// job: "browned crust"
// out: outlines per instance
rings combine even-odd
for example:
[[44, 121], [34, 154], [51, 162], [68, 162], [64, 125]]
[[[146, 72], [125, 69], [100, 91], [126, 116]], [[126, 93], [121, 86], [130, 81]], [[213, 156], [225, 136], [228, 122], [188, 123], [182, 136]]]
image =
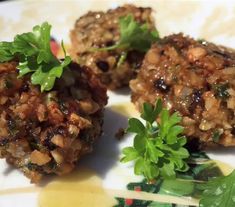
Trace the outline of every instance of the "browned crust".
[[128, 52], [126, 61], [118, 67], [117, 66], [118, 61], [123, 51], [119, 49], [111, 51], [103, 51], [91, 52], [90, 49], [95, 47], [99, 48], [109, 46], [114, 44], [120, 39], [120, 33], [118, 23], [119, 18], [133, 13], [135, 20], [141, 23], [147, 23], [151, 29], [154, 27], [154, 22], [151, 15], [152, 10], [149, 8], [136, 7], [132, 5], [125, 5], [115, 9], [111, 9], [106, 12], [89, 12], [81, 17], [75, 22], [75, 26], [71, 31], [70, 36], [72, 45], [71, 52], [73, 59], [81, 64], [89, 66], [98, 76], [103, 84], [105, 84], [109, 89], [113, 90], [128, 85], [130, 80], [136, 76], [136, 71], [140, 68], [144, 54], [136, 51], [132, 51]]
[[[193, 143], [198, 143], [202, 148], [208, 146], [214, 145], [235, 146], [235, 119], [234, 115], [235, 109], [235, 53], [233, 50], [204, 41], [197, 41], [189, 37], [186, 37], [181, 34], [174, 34], [164, 38], [157, 43], [153, 45], [146, 55], [141, 69], [136, 79], [131, 81], [130, 86], [132, 90], [132, 100], [139, 109], [143, 102], [147, 102], [154, 103], [157, 98], [163, 99], [165, 105], [172, 111], [179, 111], [183, 118], [182, 124], [185, 128], [184, 134], [191, 140], [198, 140]], [[224, 97], [220, 97], [221, 86], [226, 87]], [[217, 130], [220, 135], [218, 140], [212, 138]]]
[[106, 88], [100, 82], [94, 74], [91, 69], [72, 63], [69, 65], [69, 69], [65, 69], [64, 73], [61, 79], [57, 80], [55, 85], [52, 91], [41, 93], [38, 86], [32, 85], [28, 76], [21, 78], [17, 78], [18, 74], [16, 61], [0, 64], [0, 157], [5, 158], [9, 163], [14, 165], [22, 170], [26, 176], [30, 178], [32, 182], [38, 182], [43, 175], [52, 173], [60, 175], [70, 172], [82, 155], [92, 152], [94, 143], [100, 135], [102, 131], [103, 115], [103, 109], [107, 102]]

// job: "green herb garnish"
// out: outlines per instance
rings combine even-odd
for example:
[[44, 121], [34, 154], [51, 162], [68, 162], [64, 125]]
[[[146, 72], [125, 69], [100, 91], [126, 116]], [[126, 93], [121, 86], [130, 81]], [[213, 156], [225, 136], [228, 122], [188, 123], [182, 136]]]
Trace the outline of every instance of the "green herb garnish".
[[235, 206], [235, 169], [230, 175], [222, 177], [215, 178], [209, 181], [205, 184], [203, 184], [199, 185], [200, 189], [204, 191], [200, 200], [200, 207], [215, 207], [213, 206], [226, 207]]
[[[156, 103], [154, 107], [150, 104], [144, 103], [142, 112], [141, 116], [145, 121], [145, 125], [139, 120], [135, 118], [129, 119], [127, 131], [131, 133], [135, 133], [136, 135], [134, 139], [134, 147], [127, 147], [122, 150], [124, 156], [121, 160], [121, 162], [126, 162], [130, 161], [135, 160], [134, 173], [137, 175], [144, 175], [149, 181], [158, 177], [169, 178], [175, 178], [177, 171], [184, 172], [188, 170], [188, 166], [185, 161], [189, 156], [188, 150], [183, 147], [186, 143], [186, 137], [179, 135], [183, 132], [183, 128], [177, 124], [181, 121], [181, 119], [176, 112], [170, 115], [168, 110], [162, 107], [162, 103], [160, 99]], [[160, 117], [160, 121], [156, 120]]]
[[119, 21], [120, 33], [120, 40], [114, 45], [109, 47], [103, 48], [101, 49], [104, 50], [111, 50], [115, 49], [120, 48], [127, 50], [136, 50], [141, 52], [145, 52], [150, 48], [152, 43], [159, 39], [159, 34], [157, 30], [155, 29], [152, 31], [150, 31], [147, 24], [142, 24], [142, 25], [135, 21], [133, 15], [126, 15], [128, 16], [121, 17]]
[[[65, 58], [62, 62], [57, 59], [52, 53], [50, 46], [50, 34], [51, 26], [46, 22], [40, 26], [38, 25], [34, 27], [32, 32], [25, 33], [18, 35], [16, 35], [13, 42], [0, 42], [0, 62], [5, 62], [14, 59], [20, 60], [18, 65], [19, 73], [19, 78], [31, 72], [31, 80], [32, 84], [36, 85], [40, 85], [42, 92], [51, 90], [53, 87], [56, 79], [61, 77], [64, 69], [68, 66], [71, 61], [71, 58], [65, 54]], [[64, 47], [62, 42], [62, 47], [65, 53]]]
[[157, 30], [156, 29], [150, 30], [148, 25], [146, 23], [144, 24], [140, 24], [134, 20], [134, 19], [133, 15], [130, 14], [119, 19], [120, 37], [119, 41], [115, 44], [111, 46], [107, 47], [99, 48], [92, 48], [91, 51], [106, 51], [111, 50], [120, 49], [124, 50], [118, 62], [118, 66], [119, 66], [125, 61], [127, 54], [128, 51], [132, 50], [136, 50], [140, 52], [147, 52], [150, 48], [152, 43], [153, 43], [159, 39], [159, 34]]

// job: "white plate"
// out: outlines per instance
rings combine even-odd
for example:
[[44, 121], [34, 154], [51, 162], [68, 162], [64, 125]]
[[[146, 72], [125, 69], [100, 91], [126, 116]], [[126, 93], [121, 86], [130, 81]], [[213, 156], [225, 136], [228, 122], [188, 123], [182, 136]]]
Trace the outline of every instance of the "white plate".
[[[44, 21], [50, 22], [53, 26], [52, 33], [59, 41], [62, 39], [69, 44], [69, 32], [78, 17], [90, 10], [105, 10], [109, 8], [113, 8], [124, 3], [134, 3], [137, 5], [152, 7], [155, 11], [154, 15], [157, 27], [160, 32], [161, 36], [173, 33], [183, 32], [196, 38], [204, 38], [210, 41], [235, 48], [235, 29], [234, 25], [235, 19], [235, 1], [173, 1], [168, 0], [150, 1], [100, 0], [81, 0], [79, 1], [18, 1], [4, 2], [0, 3], [0, 41], [12, 39], [16, 33], [20, 33], [30, 31], [33, 26]], [[109, 102], [108, 107], [105, 113], [104, 134], [97, 144], [95, 151], [92, 155], [87, 156], [82, 162], [93, 167], [102, 178], [104, 188], [123, 189], [128, 182], [125, 176], [132, 180], [140, 179], [132, 175], [132, 169], [126, 165], [120, 165], [118, 160], [120, 156], [120, 149], [132, 142], [132, 138], [121, 142], [116, 141], [114, 135], [119, 127], [125, 127], [127, 122], [127, 118], [112, 110], [111, 106], [120, 103], [125, 103], [130, 101], [129, 93], [115, 93], [109, 92]], [[12, 168], [5, 163], [5, 160], [0, 160], [0, 207], [34, 207], [38, 206], [38, 190], [32, 190], [28, 193], [16, 193], [12, 192], [3, 194], [3, 190], [22, 187], [31, 187], [34, 189], [34, 185], [30, 184], [28, 179], [23, 176], [19, 171]], [[212, 159], [220, 160], [235, 167], [235, 154], [234, 149], [227, 149], [223, 150], [208, 152]]]

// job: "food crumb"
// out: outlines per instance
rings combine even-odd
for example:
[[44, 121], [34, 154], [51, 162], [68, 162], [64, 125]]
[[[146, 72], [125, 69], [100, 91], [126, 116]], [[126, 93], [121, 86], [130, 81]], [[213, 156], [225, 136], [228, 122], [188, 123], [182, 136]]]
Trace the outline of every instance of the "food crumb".
[[124, 136], [126, 133], [124, 128], [119, 128], [117, 132], [115, 134], [115, 138], [120, 141], [121, 140], [125, 137]]

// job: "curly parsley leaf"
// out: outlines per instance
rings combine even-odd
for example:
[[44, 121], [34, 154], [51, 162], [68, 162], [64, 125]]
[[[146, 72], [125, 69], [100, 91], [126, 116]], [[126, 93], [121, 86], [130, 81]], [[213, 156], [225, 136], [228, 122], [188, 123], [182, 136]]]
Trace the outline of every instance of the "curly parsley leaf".
[[[121, 162], [135, 161], [134, 170], [135, 175], [143, 175], [149, 180], [154, 179], [158, 177], [169, 178], [175, 178], [176, 174], [176, 171], [183, 172], [188, 171], [188, 166], [185, 160], [190, 156], [186, 148], [182, 147], [186, 144], [186, 138], [180, 135], [184, 128], [178, 125], [181, 120], [177, 113], [170, 115], [167, 109], [163, 108], [160, 98], [156, 103], [154, 107], [148, 103], [143, 104], [143, 109], [141, 116], [145, 121], [145, 125], [139, 120], [135, 118], [129, 119], [127, 131], [128, 132], [136, 134], [134, 138], [134, 142], [132, 147], [127, 147], [122, 150], [123, 155]], [[161, 121], [157, 121], [159, 117]]]
[[[25, 33], [18, 35], [16, 35], [13, 42], [0, 42], [0, 62], [9, 61], [13, 59], [18, 59], [19, 61], [18, 70], [19, 68], [19, 78], [31, 72], [31, 80], [32, 84], [36, 85], [40, 85], [41, 91], [48, 91], [52, 89], [54, 85], [56, 78], [60, 78], [63, 74], [63, 70], [68, 66], [71, 61], [71, 58], [65, 54], [65, 58], [62, 62], [57, 59], [53, 54], [50, 47], [50, 36], [51, 26], [45, 21], [41, 26], [39, 25], [35, 26], [32, 32]], [[62, 47], [65, 53], [64, 47], [62, 42]]]
[[114, 45], [109, 47], [101, 48], [98, 50], [113, 50], [119, 48], [125, 50], [136, 50], [142, 52], [146, 52], [151, 46], [151, 44], [159, 39], [159, 34], [157, 30], [155, 29], [151, 31], [146, 23], [142, 25], [135, 21], [133, 15], [130, 14], [128, 15], [120, 18], [119, 20], [120, 34], [120, 38], [118, 42]]
[[159, 35], [157, 30], [150, 31], [147, 24], [142, 25], [135, 21], [133, 16], [132, 15], [128, 15], [120, 18], [119, 22], [120, 28], [120, 32], [121, 36], [119, 41], [116, 47], [119, 48], [129, 48], [143, 52], [145, 52], [150, 48], [151, 44], [159, 38]]
[[215, 178], [211, 180], [204, 184], [199, 185], [199, 189], [204, 191], [203, 192], [202, 197], [201, 197], [199, 206], [202, 207], [215, 207], [213, 206], [226, 207], [235, 206], [235, 169], [232, 173], [227, 176]]
[[10, 50], [10, 49], [12, 45], [11, 43], [7, 42], [0, 42], [0, 62], [5, 62], [10, 60], [14, 58]]
[[156, 29], [150, 30], [150, 29], [147, 23], [143, 24], [136, 22], [133, 16], [134, 15], [129, 14], [129, 15], [121, 17], [120, 16], [119, 22], [120, 34], [120, 38], [118, 42], [112, 46], [100, 48], [91, 48], [90, 51], [107, 51], [112, 50], [119, 49], [123, 50], [117, 64], [118, 68], [126, 59], [128, 51], [132, 50], [136, 50], [140, 52], [147, 52], [150, 48], [152, 43], [156, 42], [159, 38], [159, 34], [157, 30]]

